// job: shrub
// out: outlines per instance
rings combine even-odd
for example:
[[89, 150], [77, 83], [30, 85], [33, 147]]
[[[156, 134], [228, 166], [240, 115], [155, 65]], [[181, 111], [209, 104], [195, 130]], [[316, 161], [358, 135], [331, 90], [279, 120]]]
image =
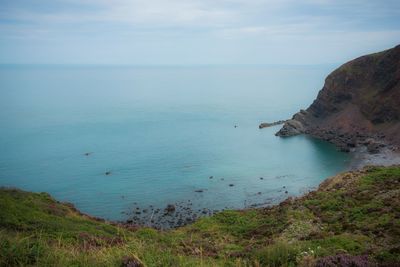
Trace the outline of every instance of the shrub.
[[277, 267], [284, 266], [296, 266], [296, 258], [298, 254], [298, 250], [295, 246], [284, 243], [278, 243], [267, 247], [257, 253], [257, 257], [259, 262], [260, 262], [261, 266]]

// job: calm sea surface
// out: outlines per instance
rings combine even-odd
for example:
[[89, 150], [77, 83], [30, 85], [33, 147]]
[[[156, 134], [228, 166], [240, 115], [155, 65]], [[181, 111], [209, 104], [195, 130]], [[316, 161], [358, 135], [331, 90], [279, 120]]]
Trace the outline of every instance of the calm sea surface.
[[[302, 136], [284, 139], [273, 136], [280, 126], [259, 130], [258, 123], [289, 118], [300, 109], [308, 107], [323, 84], [324, 77], [334, 68], [325, 66], [305, 67], [149, 67], [49, 66], [0, 66], [0, 186], [11, 186], [33, 191], [47, 191], [58, 199], [71, 202], [84, 212], [105, 218], [117, 220], [126, 219], [134, 204], [144, 207], [151, 205], [162, 208], [168, 204], [191, 200], [195, 207], [212, 209], [241, 208], [254, 204], [276, 201], [288, 195], [295, 195], [317, 185], [325, 178], [345, 169], [349, 163], [349, 156], [339, 152], [330, 144]], [[200, 188], [204, 192], [196, 193]]]

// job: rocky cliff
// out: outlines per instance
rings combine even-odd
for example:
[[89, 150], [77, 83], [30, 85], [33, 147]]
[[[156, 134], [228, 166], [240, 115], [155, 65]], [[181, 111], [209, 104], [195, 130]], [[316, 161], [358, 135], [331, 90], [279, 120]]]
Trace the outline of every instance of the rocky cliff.
[[287, 121], [276, 135], [281, 136], [290, 136], [304, 133], [333, 143], [346, 151], [364, 144], [370, 152], [377, 152], [381, 147], [388, 146], [396, 151], [400, 146], [400, 44], [394, 48], [377, 53], [360, 57], [344, 64], [327, 76], [323, 87], [310, 107], [295, 114], [292, 119]]

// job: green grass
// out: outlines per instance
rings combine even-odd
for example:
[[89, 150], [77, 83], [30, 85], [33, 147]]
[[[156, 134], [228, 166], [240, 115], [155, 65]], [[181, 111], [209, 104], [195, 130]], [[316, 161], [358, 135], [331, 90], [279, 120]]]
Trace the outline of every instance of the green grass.
[[159, 231], [149, 228], [129, 229], [107, 222], [97, 220], [81, 214], [68, 204], [58, 202], [45, 193], [30, 193], [15, 189], [0, 189], [0, 266], [120, 266], [127, 257], [139, 261], [146, 266], [312, 266], [322, 257], [339, 254], [359, 255], [368, 254], [371, 262], [390, 263], [400, 262], [400, 167], [373, 167], [360, 172], [340, 175], [329, 181], [328, 185], [301, 198], [288, 200], [272, 208], [222, 212], [210, 217], [201, 219], [190, 225], [172, 231]]

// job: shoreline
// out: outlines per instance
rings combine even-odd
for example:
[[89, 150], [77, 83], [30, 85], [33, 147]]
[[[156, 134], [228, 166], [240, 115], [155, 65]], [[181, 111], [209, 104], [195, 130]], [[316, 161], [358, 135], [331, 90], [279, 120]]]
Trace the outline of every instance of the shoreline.
[[377, 153], [369, 153], [367, 147], [363, 146], [362, 147], [358, 147], [353, 150], [355, 151], [348, 152], [351, 154], [352, 158], [349, 168], [349, 170], [358, 170], [370, 165], [383, 166], [400, 165], [400, 152], [395, 151], [388, 148], [383, 148]]
[[[213, 216], [217, 213], [227, 210], [237, 210], [235, 211], [254, 209], [260, 209], [278, 205], [290, 198], [296, 198], [305, 196], [310, 192], [316, 190], [327, 181], [344, 172], [359, 171], [368, 166], [387, 166], [400, 165], [400, 153], [392, 150], [387, 145], [375, 153], [371, 153], [366, 146], [357, 146], [350, 151], [351, 160], [347, 168], [331, 176], [324, 178], [317, 186], [308, 188], [305, 192], [295, 195], [288, 195], [285, 191], [285, 186], [280, 190], [281, 194], [268, 200], [268, 202], [256, 203], [244, 208], [227, 208], [219, 210], [215, 210], [208, 208], [193, 208], [191, 200], [182, 201], [172, 204], [168, 204], [164, 210], [158, 208], [148, 207], [143, 209], [138, 206], [132, 207], [131, 213], [126, 213], [131, 218], [121, 221], [113, 222], [131, 227], [148, 227], [160, 230], [170, 230], [179, 228], [191, 224], [201, 218]], [[341, 148], [337, 146], [339, 150]]]
[[171, 204], [166, 205], [165, 209], [150, 207], [141, 208], [137, 205], [133, 206], [129, 213], [124, 213], [130, 217], [123, 220], [109, 220], [86, 213], [82, 212], [76, 208], [74, 204], [69, 202], [59, 202], [67, 205], [79, 214], [96, 221], [103, 222], [107, 222], [111, 224], [134, 230], [140, 228], [150, 228], [162, 231], [167, 231], [177, 229], [193, 223], [202, 218], [213, 216], [218, 213], [231, 210], [234, 211], [257, 210], [277, 206], [291, 199], [306, 197], [309, 193], [317, 191], [321, 186], [335, 177], [347, 172], [360, 171], [369, 166], [393, 166], [400, 165], [400, 153], [392, 150], [387, 147], [383, 148], [377, 153], [373, 153], [369, 152], [366, 146], [359, 146], [354, 148], [349, 152], [352, 158], [347, 168], [331, 176], [326, 177], [318, 184], [298, 194], [292, 195], [285, 194], [285, 186], [280, 190], [280, 194], [270, 199], [266, 202], [255, 203], [246, 207], [240, 208], [226, 208], [218, 210], [214, 210], [209, 208], [193, 208], [191, 200], [181, 201]]
[[[195, 206], [191, 199], [179, 201], [172, 203], [165, 203], [164, 208], [155, 207], [151, 205], [144, 207], [140, 207], [136, 202], [128, 212], [123, 213], [129, 217], [123, 220], [110, 220], [110, 222], [129, 226], [130, 227], [147, 227], [159, 230], [167, 230], [176, 229], [190, 224], [195, 222], [199, 219], [212, 216], [218, 213], [231, 210], [239, 211], [241, 210], [258, 209], [278, 205], [289, 197], [297, 197], [298, 195], [290, 195], [286, 190], [286, 186], [282, 186], [275, 196], [266, 198], [265, 200], [245, 206], [241, 208], [225, 207], [221, 209], [215, 209]], [[312, 190], [307, 190], [299, 195], [302, 195]], [[261, 192], [257, 193], [261, 195]], [[311, 188], [315, 189], [316, 187]]]
[[178, 202], [173, 204], [168, 204], [165, 209], [154, 208], [150, 211], [142, 212], [140, 217], [134, 215], [138, 210], [143, 211], [143, 209], [133, 207], [131, 213], [132, 217], [128, 219], [119, 221], [117, 220], [108, 220], [98, 217], [92, 216], [89, 214], [83, 213], [71, 203], [65, 202], [71, 207], [80, 214], [97, 221], [108, 222], [111, 224], [134, 230], [140, 228], [151, 228], [160, 231], [168, 231], [181, 228], [196, 222], [199, 219], [213, 216], [218, 213], [231, 210], [233, 211], [258, 210], [278, 206], [290, 200], [304, 198], [309, 194], [319, 190], [324, 185], [336, 177], [340, 176], [344, 173], [351, 172], [359, 172], [370, 166], [396, 166], [400, 165], [400, 153], [391, 150], [386, 148], [377, 153], [373, 154], [369, 152], [366, 147], [358, 147], [350, 152], [353, 157], [348, 168], [333, 175], [326, 177], [317, 185], [297, 195], [288, 195], [283, 193], [267, 202], [254, 204], [247, 207], [235, 209], [231, 208], [216, 210], [206, 208], [198, 209], [191, 209], [192, 204], [191, 200]]

